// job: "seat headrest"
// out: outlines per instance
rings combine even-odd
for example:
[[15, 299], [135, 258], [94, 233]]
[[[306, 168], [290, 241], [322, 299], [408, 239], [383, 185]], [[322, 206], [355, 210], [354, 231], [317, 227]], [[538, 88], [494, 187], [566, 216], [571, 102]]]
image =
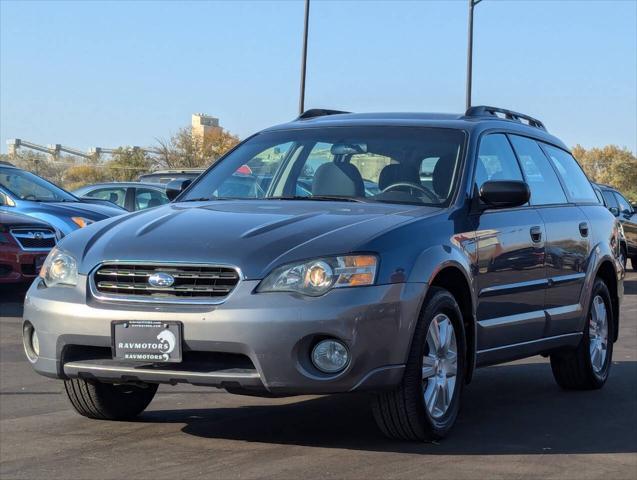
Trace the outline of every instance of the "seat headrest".
[[411, 166], [400, 164], [389, 164], [382, 169], [379, 176], [378, 185], [381, 191], [391, 185], [402, 182], [420, 184], [420, 177], [417, 169]]
[[320, 166], [315, 173], [312, 185], [312, 194], [317, 195], [359, 197], [364, 197], [365, 193], [364, 182], [359, 171], [354, 165], [347, 163], [339, 163], [329, 162]]
[[433, 176], [432, 180], [435, 193], [440, 197], [444, 199], [448, 196], [453, 176], [455, 164], [453, 156], [442, 156], [436, 163], [433, 172]]

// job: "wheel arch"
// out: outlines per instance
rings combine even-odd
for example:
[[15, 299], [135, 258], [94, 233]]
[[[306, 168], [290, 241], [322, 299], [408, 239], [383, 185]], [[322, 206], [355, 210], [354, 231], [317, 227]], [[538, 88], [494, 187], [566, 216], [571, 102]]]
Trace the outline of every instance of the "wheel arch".
[[611, 298], [613, 321], [613, 342], [616, 342], [618, 338], [619, 320], [620, 313], [619, 308], [619, 298], [617, 274], [612, 261], [609, 259], [603, 259], [598, 266], [595, 277], [603, 280], [609, 291]]
[[443, 288], [451, 293], [456, 300], [462, 313], [465, 332], [467, 350], [466, 353], [466, 368], [465, 377], [466, 383], [470, 383], [475, 366], [476, 346], [476, 333], [477, 335], [475, 320], [473, 298], [468, 278], [459, 266], [452, 264], [444, 267], [437, 272], [430, 281], [430, 287], [438, 287]]

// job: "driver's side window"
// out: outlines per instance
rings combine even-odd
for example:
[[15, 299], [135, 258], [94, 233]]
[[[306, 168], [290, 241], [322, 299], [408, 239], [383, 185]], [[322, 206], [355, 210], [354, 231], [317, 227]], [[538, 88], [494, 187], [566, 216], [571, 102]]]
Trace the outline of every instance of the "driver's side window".
[[504, 134], [491, 134], [485, 136], [481, 139], [476, 167], [475, 178], [475, 183], [479, 191], [484, 182], [492, 180], [517, 180], [522, 181], [523, 177], [518, 163], [512, 148], [508, 140]]

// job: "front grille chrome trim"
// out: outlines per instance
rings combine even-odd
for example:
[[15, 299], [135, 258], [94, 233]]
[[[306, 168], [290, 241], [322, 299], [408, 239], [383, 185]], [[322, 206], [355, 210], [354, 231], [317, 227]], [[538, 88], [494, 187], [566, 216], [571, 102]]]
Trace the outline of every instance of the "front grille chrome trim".
[[[23, 251], [47, 251], [52, 249], [56, 245], [57, 239], [55, 232], [53, 230], [45, 228], [14, 228], [10, 230], [10, 234], [18, 244]], [[34, 246], [25, 246], [25, 242], [29, 241], [43, 241], [49, 243], [45, 245], [33, 247]]]
[[[216, 305], [224, 303], [237, 288], [244, 278], [243, 274], [237, 266], [219, 263], [186, 263], [182, 262], [126, 261], [111, 260], [102, 262], [93, 268], [87, 277], [91, 296], [97, 300], [104, 302], [119, 303], [193, 305]], [[237, 278], [236, 283], [232, 286], [202, 286], [186, 285], [175, 287], [180, 292], [225, 293], [225, 295], [208, 297], [151, 296], [116, 293], [108, 293], [98, 290], [98, 283], [101, 289], [123, 289], [110, 279], [108, 274], [98, 275], [103, 266], [115, 265], [120, 267], [146, 265], [163, 269], [160, 271], [170, 273], [172, 269], [193, 267], [206, 268], [220, 268], [233, 270], [233, 272], [217, 272], [223, 275], [205, 276], [201, 277], [209, 280]], [[166, 291], [165, 288], [146, 286], [144, 290], [156, 292]], [[145, 271], [137, 270], [137, 273], [130, 276], [139, 277], [147, 277], [151, 274]], [[188, 275], [176, 275], [175, 278], [188, 279], [193, 277]], [[136, 290], [142, 290], [141, 286], [137, 286]], [[227, 273], [232, 276], [225, 275]]]

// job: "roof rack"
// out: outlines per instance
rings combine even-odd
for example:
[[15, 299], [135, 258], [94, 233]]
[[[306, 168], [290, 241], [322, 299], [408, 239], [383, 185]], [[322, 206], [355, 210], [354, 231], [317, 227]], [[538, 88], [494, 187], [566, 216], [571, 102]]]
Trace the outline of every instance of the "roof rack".
[[323, 116], [339, 114], [346, 114], [352, 112], [341, 111], [337, 110], [323, 109], [311, 109], [303, 112], [296, 120], [304, 120]]
[[545, 125], [539, 120], [533, 117], [517, 112], [501, 108], [489, 106], [475, 106], [468, 108], [464, 116], [469, 117], [494, 116], [496, 117], [518, 122], [523, 124], [522, 120], [526, 121], [528, 125], [546, 131]]

